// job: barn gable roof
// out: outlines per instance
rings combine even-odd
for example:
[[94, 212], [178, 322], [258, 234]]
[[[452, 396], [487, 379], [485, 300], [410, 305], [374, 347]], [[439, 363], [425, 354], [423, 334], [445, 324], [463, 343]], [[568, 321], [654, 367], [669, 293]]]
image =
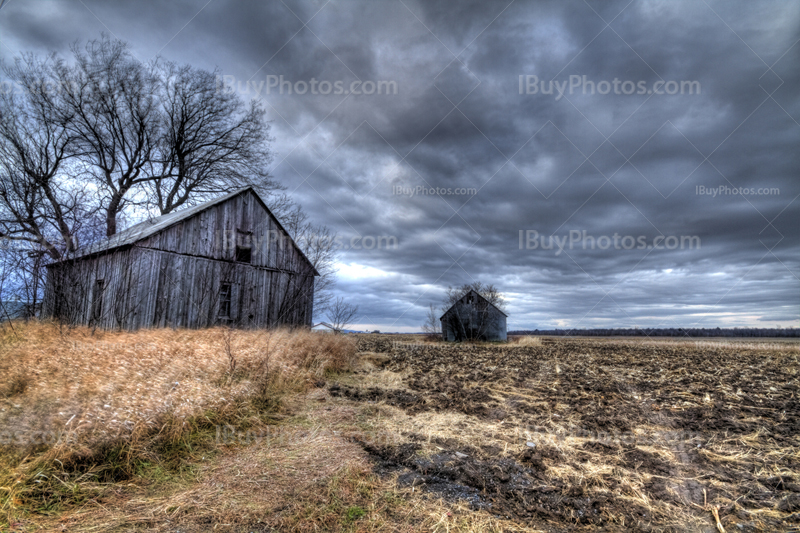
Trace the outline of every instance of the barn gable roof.
[[470, 294], [473, 293], [483, 300], [488, 304], [496, 309], [500, 313], [506, 317], [508, 317], [508, 315], [487, 299], [481, 295], [473, 289], [472, 289], [465, 294], [443, 314], [440, 318], [440, 320], [446, 315], [454, 308], [456, 304], [465, 298]]
[[[106, 239], [81, 248], [76, 253], [71, 259], [76, 259], [109, 251], [133, 244], [146, 238], [154, 235], [180, 222], [199, 214], [209, 208], [222, 203], [248, 191], [252, 192], [262, 206], [277, 223], [280, 229], [285, 233], [289, 235], [276, 216], [272, 213], [258, 193], [252, 186], [247, 186], [201, 204], [149, 219], [134, 225]], [[290, 238], [291, 242], [297, 249], [301, 257], [311, 265], [315, 275], [319, 275], [311, 262], [296, 243]]]

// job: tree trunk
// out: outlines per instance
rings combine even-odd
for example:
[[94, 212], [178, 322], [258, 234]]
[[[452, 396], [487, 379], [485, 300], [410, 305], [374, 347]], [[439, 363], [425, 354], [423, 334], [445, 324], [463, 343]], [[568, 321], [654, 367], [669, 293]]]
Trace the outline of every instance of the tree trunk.
[[117, 233], [117, 221], [116, 216], [119, 211], [123, 193], [117, 191], [111, 198], [107, 209], [106, 218], [107, 231], [105, 236], [110, 237]]

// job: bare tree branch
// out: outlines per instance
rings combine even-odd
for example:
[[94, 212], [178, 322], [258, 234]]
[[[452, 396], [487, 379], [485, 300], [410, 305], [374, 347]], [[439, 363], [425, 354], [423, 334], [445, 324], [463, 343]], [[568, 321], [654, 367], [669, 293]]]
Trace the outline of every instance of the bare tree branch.
[[157, 152], [151, 164], [153, 179], [148, 185], [149, 196], [163, 215], [185, 204], [201, 202], [221, 192], [253, 184], [263, 195], [280, 188], [269, 176], [266, 169], [272, 157], [269, 148], [269, 125], [265, 120], [263, 107], [254, 100], [247, 105], [232, 91], [221, 89], [218, 80], [221, 73], [163, 61], [157, 67], [160, 90], [160, 130], [158, 135]]
[[441, 323], [439, 319], [440, 314], [435, 305], [431, 303], [425, 318], [425, 321], [422, 326], [422, 331], [430, 336], [439, 335], [441, 334]]
[[328, 313], [328, 317], [335, 331], [342, 331], [355, 317], [358, 311], [358, 306], [351, 304], [345, 302], [343, 298], [336, 298], [330, 306]]

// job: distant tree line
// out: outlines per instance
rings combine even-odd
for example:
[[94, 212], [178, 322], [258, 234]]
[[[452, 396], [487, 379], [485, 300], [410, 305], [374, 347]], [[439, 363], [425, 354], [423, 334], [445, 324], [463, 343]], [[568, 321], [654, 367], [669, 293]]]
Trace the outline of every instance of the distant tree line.
[[608, 337], [617, 336], [640, 337], [750, 337], [756, 338], [761, 337], [800, 337], [800, 328], [718, 328], [605, 328], [583, 329], [544, 329], [508, 331], [508, 335], [514, 335], [578, 336], [587, 336]]

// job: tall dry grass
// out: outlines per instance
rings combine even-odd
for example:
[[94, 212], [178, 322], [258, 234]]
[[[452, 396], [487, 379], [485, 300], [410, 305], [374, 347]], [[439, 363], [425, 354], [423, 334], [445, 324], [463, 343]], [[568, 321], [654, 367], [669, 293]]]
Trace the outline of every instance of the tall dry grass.
[[514, 337], [510, 337], [509, 340], [512, 344], [519, 346], [541, 346], [542, 344], [541, 338], [537, 337], [527, 336], [518, 336]]
[[356, 344], [347, 337], [304, 330], [244, 331], [221, 328], [202, 330], [144, 330], [136, 332], [93, 332], [87, 328], [62, 329], [58, 325], [33, 321], [0, 328], [0, 503], [4, 512], [33, 498], [47, 498], [65, 487], [74, 492], [76, 482], [112, 480], [133, 474], [139, 462], [169, 460], [168, 454], [191, 448], [191, 434], [223, 424], [236, 423], [240, 428], [264, 420], [264, 413], [276, 413], [283, 395], [301, 392], [318, 385], [326, 373], [348, 370], [355, 361]]

